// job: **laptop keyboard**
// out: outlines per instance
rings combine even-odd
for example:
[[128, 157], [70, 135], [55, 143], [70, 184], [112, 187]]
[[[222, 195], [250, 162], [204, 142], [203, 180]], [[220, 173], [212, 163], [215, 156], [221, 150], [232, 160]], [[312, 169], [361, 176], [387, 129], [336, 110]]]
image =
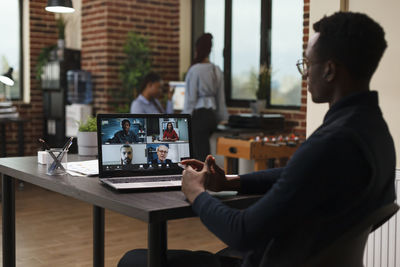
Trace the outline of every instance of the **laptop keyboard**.
[[181, 175], [178, 176], [174, 176], [153, 177], [147, 177], [139, 178], [135, 177], [121, 178], [116, 178], [108, 179], [109, 182], [114, 184], [123, 183], [135, 183], [152, 182], [156, 182], [175, 181], [180, 181], [181, 179]]

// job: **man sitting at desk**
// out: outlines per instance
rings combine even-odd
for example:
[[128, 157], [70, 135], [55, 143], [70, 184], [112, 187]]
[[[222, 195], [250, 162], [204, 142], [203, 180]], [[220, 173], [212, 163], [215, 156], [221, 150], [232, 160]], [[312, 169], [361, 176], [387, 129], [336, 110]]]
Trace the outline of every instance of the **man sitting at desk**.
[[156, 152], [157, 150], [157, 158], [152, 161], [152, 164], [156, 164], [155, 165], [164, 163], [167, 164], [172, 164], [172, 161], [169, 159], [167, 159], [168, 153], [168, 147], [164, 145], [160, 145], [159, 147], [158, 145]]
[[[197, 160], [181, 161], [186, 167], [182, 179], [182, 191], [205, 226], [225, 243], [239, 252], [242, 256], [241, 266], [254, 267], [264, 261], [263, 266], [302, 266], [361, 222], [376, 210], [395, 201], [395, 178], [396, 156], [393, 140], [378, 104], [378, 93], [370, 90], [370, 81], [387, 46], [382, 27], [363, 13], [339, 12], [317, 21], [313, 26], [316, 33], [310, 38], [304, 58], [298, 62], [299, 72], [306, 78], [313, 102], [330, 104], [322, 124], [296, 151], [285, 167], [260, 171], [242, 175], [227, 176], [215, 163], [215, 159], [209, 155], [204, 163]], [[239, 191], [246, 194], [261, 194], [261, 198], [248, 208], [239, 210], [229, 207], [209, 194], [206, 189], [214, 191], [229, 190]], [[170, 251], [168, 255], [168, 265], [183, 266], [193, 258], [199, 258], [199, 252], [181, 251]], [[144, 265], [129, 264], [146, 258], [146, 250], [137, 250], [127, 253], [121, 261], [119, 267]], [[209, 253], [208, 257], [200, 257], [196, 266], [221, 266], [222, 257]]]
[[130, 130], [131, 123], [130, 122], [128, 119], [124, 119], [121, 123], [122, 129], [114, 134], [114, 136], [110, 141], [110, 143], [117, 143], [128, 144], [136, 142], [139, 142], [139, 139], [135, 132], [132, 130]]
[[120, 148], [121, 160], [121, 165], [128, 165], [132, 163], [133, 154], [133, 150], [131, 146], [127, 144], [125, 144]]

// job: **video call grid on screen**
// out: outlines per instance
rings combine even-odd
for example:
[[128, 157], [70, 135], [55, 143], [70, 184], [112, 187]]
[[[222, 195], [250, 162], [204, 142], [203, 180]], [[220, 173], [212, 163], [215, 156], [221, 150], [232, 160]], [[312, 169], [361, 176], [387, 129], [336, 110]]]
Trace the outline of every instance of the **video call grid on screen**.
[[[103, 170], [134, 169], [165, 168], [172, 168], [177, 167], [177, 163], [190, 157], [189, 133], [188, 118], [184, 117], [134, 117], [130, 116], [128, 117], [102, 117], [99, 122], [101, 137], [101, 148], [102, 166]], [[164, 138], [164, 134], [169, 124], [172, 125], [173, 129], [177, 136], [177, 140], [168, 140]]]

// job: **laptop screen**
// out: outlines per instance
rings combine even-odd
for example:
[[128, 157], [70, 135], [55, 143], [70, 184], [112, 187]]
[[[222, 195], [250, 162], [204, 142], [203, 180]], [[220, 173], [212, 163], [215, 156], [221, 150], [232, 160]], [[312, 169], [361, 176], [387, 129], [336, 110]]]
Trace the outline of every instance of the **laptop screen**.
[[190, 125], [190, 115], [182, 114], [164, 115], [166, 114], [97, 114], [98, 136], [99, 158], [99, 173], [100, 177], [111, 177], [174, 174], [178, 174], [182, 173], [182, 168], [177, 165], [181, 160], [191, 158]]

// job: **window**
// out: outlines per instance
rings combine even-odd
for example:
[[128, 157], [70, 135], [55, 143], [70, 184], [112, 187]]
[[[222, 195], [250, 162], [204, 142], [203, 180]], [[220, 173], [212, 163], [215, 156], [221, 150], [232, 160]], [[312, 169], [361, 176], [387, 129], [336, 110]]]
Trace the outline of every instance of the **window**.
[[[202, 0], [203, 6], [201, 7], [198, 0], [192, 0], [197, 3], [193, 12], [194, 36], [198, 36], [203, 32], [209, 32], [214, 35], [213, 50], [209, 60], [221, 67], [224, 71], [227, 102], [229, 106], [248, 106], [249, 102], [257, 98], [257, 92], [266, 97], [268, 108], [299, 108], [301, 101], [301, 85], [302, 77], [298, 74], [295, 64], [298, 58], [302, 58], [303, 0]], [[261, 82], [259, 78], [261, 73], [270, 77]], [[201, 28], [198, 24], [203, 24]]]
[[0, 1], [0, 10], [2, 10], [0, 18], [0, 25], [3, 25], [0, 29], [0, 36], [3, 36], [0, 47], [0, 73], [2, 74], [7, 72], [11, 66], [13, 70], [12, 76], [14, 81], [14, 86], [5, 86], [4, 84], [0, 84], [0, 92], [9, 100], [17, 100], [21, 99], [22, 95], [22, 52], [22, 0], [18, 1]]

